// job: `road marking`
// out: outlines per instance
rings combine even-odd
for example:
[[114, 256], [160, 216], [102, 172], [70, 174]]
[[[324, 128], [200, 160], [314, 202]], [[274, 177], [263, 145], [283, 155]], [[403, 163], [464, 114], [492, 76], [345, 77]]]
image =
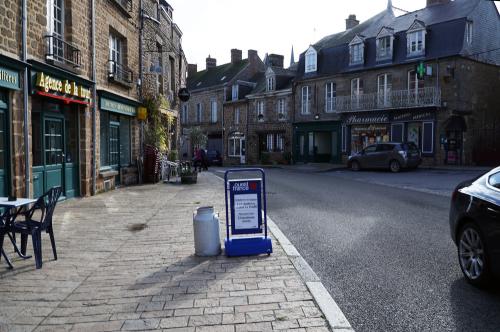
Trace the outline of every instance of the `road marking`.
[[[330, 326], [334, 332], [348, 331], [353, 332], [354, 330], [345, 316], [330, 294], [320, 280], [320, 279], [301, 255], [295, 247], [288, 239], [271, 218], [267, 215], [267, 222], [269, 229], [276, 239], [280, 244], [303, 280], [311, 293], [311, 294], [323, 313]], [[216, 175], [217, 178], [224, 182], [225, 180]]]

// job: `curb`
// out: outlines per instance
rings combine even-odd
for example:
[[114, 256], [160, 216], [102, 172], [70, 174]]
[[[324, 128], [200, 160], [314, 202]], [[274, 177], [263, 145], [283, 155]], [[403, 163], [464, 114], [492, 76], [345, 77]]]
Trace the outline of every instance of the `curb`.
[[[349, 322], [339, 307], [321, 282], [320, 279], [301, 255], [295, 247], [288, 239], [271, 218], [267, 215], [267, 224], [271, 232], [282, 247], [301, 277], [304, 281], [312, 296], [318, 305], [333, 332], [354, 332], [355, 330], [351, 326]], [[223, 181], [225, 180], [215, 175], [215, 177]]]
[[267, 223], [270, 230], [276, 239], [283, 248], [285, 252], [290, 258], [293, 264], [306, 284], [314, 299], [320, 308], [333, 331], [354, 331], [349, 322], [330, 294], [326, 289], [316, 274], [300, 254], [295, 247], [281, 231], [271, 218], [267, 215]]

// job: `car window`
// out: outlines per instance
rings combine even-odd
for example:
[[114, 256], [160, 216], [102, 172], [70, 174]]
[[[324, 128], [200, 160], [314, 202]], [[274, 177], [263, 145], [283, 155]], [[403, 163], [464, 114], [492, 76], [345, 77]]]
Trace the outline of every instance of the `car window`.
[[366, 147], [363, 151], [366, 153], [372, 153], [376, 151], [376, 147], [377, 146], [374, 145]]
[[377, 146], [377, 150], [375, 151], [379, 152], [388, 151], [392, 151], [394, 147], [393, 145], [389, 144], [378, 144]]
[[402, 150], [412, 152], [418, 152], [418, 148], [415, 144], [410, 142], [411, 143], [402, 143], [401, 146]]
[[490, 176], [488, 180], [488, 183], [492, 186], [498, 189], [500, 189], [500, 172], [499, 172]]

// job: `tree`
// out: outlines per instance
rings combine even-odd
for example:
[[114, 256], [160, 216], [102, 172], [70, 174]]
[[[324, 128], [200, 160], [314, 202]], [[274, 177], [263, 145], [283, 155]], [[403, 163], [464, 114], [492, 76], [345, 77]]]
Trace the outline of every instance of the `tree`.
[[202, 147], [206, 146], [206, 145], [208, 138], [206, 134], [204, 133], [200, 127], [193, 127], [189, 135], [190, 135], [190, 140], [193, 147]]

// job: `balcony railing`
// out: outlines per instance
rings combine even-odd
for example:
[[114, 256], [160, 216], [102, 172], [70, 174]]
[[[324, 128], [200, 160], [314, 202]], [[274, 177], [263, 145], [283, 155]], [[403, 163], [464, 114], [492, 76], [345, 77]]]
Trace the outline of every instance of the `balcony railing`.
[[45, 55], [47, 61], [52, 61], [69, 66], [69, 67], [78, 68], [81, 66], [81, 53], [79, 49], [73, 45], [65, 41], [61, 38], [55, 35], [47, 35], [43, 37], [46, 39], [47, 51]]
[[125, 14], [129, 17], [131, 17], [130, 13], [131, 13], [133, 8], [132, 4], [132, 0], [110, 0], [113, 2], [122, 10], [124, 14]]
[[108, 77], [109, 79], [122, 84], [129, 86], [131, 86], [133, 82], [133, 71], [124, 65], [112, 60], [108, 60]]
[[441, 93], [439, 88], [432, 87], [418, 89], [404, 90], [389, 91], [385, 93], [366, 93], [355, 96], [337, 96], [335, 102], [335, 112], [343, 113], [345, 112], [366, 111], [386, 109], [428, 107], [437, 106], [441, 106]]

